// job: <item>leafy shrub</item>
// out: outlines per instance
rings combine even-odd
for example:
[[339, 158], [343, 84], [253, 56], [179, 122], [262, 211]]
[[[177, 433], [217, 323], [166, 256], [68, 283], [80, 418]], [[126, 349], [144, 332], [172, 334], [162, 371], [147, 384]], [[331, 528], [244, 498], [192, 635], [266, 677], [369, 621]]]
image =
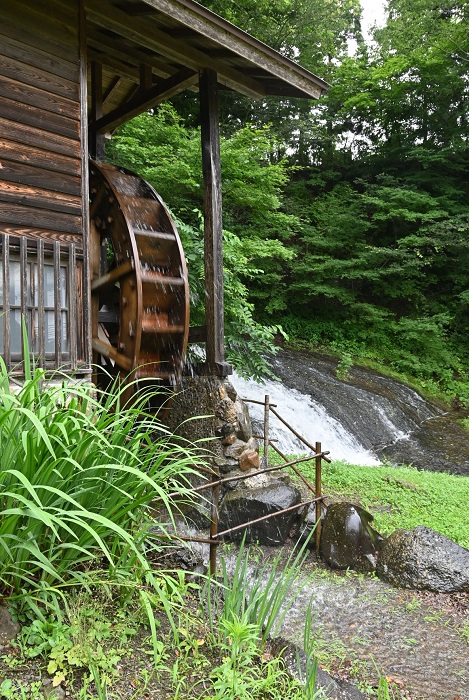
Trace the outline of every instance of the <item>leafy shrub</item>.
[[11, 599], [25, 598], [30, 607], [38, 601], [51, 604], [64, 586], [76, 584], [88, 586], [92, 580], [114, 580], [124, 586], [139, 576], [155, 589], [160, 590], [145, 553], [158, 546], [158, 540], [150, 530], [154, 520], [150, 506], [156, 496], [169, 506], [167, 495], [173, 489], [184, 494], [186, 481], [197, 460], [195, 452], [172, 443], [171, 436], [156, 418], [145, 414], [144, 406], [148, 397], [143, 395], [131, 406], [122, 406], [122, 393], [117, 386], [106, 395], [96, 397], [91, 386], [68, 382], [43, 384], [45, 379], [43, 370], [26, 371], [26, 379], [19, 390], [11, 388], [9, 376], [2, 361], [0, 367], [0, 496], [2, 507], [0, 526], [0, 592]]
[[[275, 353], [275, 335], [285, 335], [280, 325], [265, 325], [254, 319], [254, 305], [248, 301], [249, 289], [242, 277], [250, 279], [263, 270], [249, 269], [246, 242], [234, 234], [224, 231], [223, 236], [225, 254], [224, 277], [225, 303], [225, 340], [227, 360], [232, 363], [242, 376], [258, 379], [272, 374], [266, 355]], [[204, 303], [205, 299], [203, 259], [204, 254], [202, 216], [199, 212], [199, 227], [192, 226], [177, 219], [178, 228], [188, 262], [191, 299], [191, 320], [194, 325], [205, 323]]]

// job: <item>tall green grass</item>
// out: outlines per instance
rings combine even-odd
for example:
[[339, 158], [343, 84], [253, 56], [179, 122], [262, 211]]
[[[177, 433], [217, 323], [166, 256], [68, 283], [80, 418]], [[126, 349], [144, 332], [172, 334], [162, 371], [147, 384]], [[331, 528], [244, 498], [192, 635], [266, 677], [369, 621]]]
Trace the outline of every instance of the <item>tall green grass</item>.
[[201, 590], [202, 596], [201, 601], [206, 607], [208, 623], [213, 635], [218, 629], [218, 618], [231, 620], [233, 616], [238, 619], [245, 619], [247, 623], [256, 625], [263, 645], [269, 637], [276, 637], [288, 612], [302, 588], [298, 582], [302, 566], [308, 554], [308, 540], [300, 547], [293, 550], [284, 562], [281, 550], [272, 561], [268, 561], [257, 567], [254, 573], [250, 572], [251, 568], [250, 553], [243, 538], [232, 573], [228, 569], [226, 559], [221, 555], [221, 585], [214, 585], [213, 580], [209, 578], [206, 584]]
[[[207, 621], [209, 644], [221, 658], [221, 663], [214, 666], [210, 676], [215, 700], [253, 700], [259, 698], [287, 697], [293, 700], [312, 700], [321, 696], [315, 691], [316, 679], [316, 661], [310, 657], [304, 664], [301, 655], [297, 655], [299, 683], [290, 678], [288, 684], [284, 681], [288, 677], [279, 658], [273, 658], [267, 663], [259, 664], [267, 640], [279, 636], [284, 621], [304, 585], [300, 580], [301, 570], [308, 553], [308, 542], [293, 550], [285, 561], [281, 553], [259, 565], [243, 540], [231, 572], [226, 559], [221, 553], [221, 575], [218, 579], [208, 578], [204, 587], [200, 589], [201, 610]], [[309, 609], [304, 634], [305, 651], [312, 654], [311, 613]]]
[[97, 396], [92, 386], [66, 381], [45, 382], [44, 370], [32, 370], [26, 365], [26, 378], [21, 387], [13, 390], [4, 363], [0, 359], [0, 595], [27, 600], [30, 606], [56, 601], [63, 588], [74, 584], [88, 586], [97, 581], [112, 580], [124, 585], [137, 577], [154, 588], [157, 584], [146, 554], [160, 543], [150, 527], [155, 524], [151, 506], [153, 499], [159, 497], [170, 513], [172, 506], [167, 496], [170, 492], [187, 493], [188, 477], [199, 459], [194, 450], [176, 444], [158, 419], [144, 412], [148, 397], [143, 394], [130, 405], [123, 405], [123, 393], [117, 384], [108, 394]]

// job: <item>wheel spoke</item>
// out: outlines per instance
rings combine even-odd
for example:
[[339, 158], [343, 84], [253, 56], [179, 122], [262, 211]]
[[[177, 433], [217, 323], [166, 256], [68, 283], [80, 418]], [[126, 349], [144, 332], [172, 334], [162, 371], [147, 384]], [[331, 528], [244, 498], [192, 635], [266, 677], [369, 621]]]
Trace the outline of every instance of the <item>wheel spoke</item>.
[[114, 285], [117, 281], [131, 273], [134, 269], [133, 261], [129, 260], [111, 271], [92, 281], [91, 286], [91, 291], [95, 292], [105, 287]]
[[122, 369], [128, 372], [132, 369], [132, 360], [118, 351], [111, 345], [102, 341], [98, 338], [94, 337], [92, 339], [92, 349], [105, 357], [112, 360]]

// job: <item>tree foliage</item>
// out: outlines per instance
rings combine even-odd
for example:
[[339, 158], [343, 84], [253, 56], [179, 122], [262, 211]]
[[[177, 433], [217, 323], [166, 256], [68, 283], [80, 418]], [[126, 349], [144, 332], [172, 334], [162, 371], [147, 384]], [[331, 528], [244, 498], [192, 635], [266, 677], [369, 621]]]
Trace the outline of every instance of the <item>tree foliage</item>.
[[[374, 29], [372, 41], [365, 42], [361, 33], [359, 0], [238, 0], [207, 0], [204, 4], [332, 83], [328, 94], [317, 102], [268, 98], [257, 103], [229, 92], [220, 94], [222, 138], [221, 147], [225, 228], [228, 343], [239, 365], [251, 353], [238, 339], [259, 336], [259, 348], [267, 348], [279, 323], [295, 336], [316, 343], [328, 343], [340, 351], [376, 357], [407, 373], [442, 385], [464, 400], [469, 393], [462, 386], [469, 361], [466, 339], [469, 322], [468, 91], [469, 63], [468, 4], [463, 0], [388, 0], [385, 26]], [[110, 157], [136, 170], [153, 183], [187, 228], [186, 247], [189, 261], [193, 255], [195, 267], [191, 272], [196, 314], [201, 315], [200, 218], [202, 199], [197, 106], [192, 96], [185, 96], [122, 127], [111, 142]]]
[[[278, 300], [267, 301], [268, 310], [272, 311], [275, 305], [282, 307], [283, 264], [291, 260], [293, 253], [283, 242], [290, 239], [298, 219], [281, 211], [280, 193], [287, 180], [286, 165], [282, 162], [272, 163], [269, 157], [272, 142], [267, 128], [244, 127], [228, 138], [223, 138], [221, 144], [224, 204], [224, 244], [225, 324], [228, 358], [244, 373], [258, 377], [270, 372], [263, 353], [273, 350], [275, 334], [282, 332], [275, 319], [261, 324], [254, 319], [254, 298], [267, 298], [266, 290], [272, 285], [278, 285]], [[165, 104], [154, 113], [143, 114], [122, 127], [114, 136], [108, 148], [108, 156], [113, 162], [136, 171], [156, 188], [178, 219], [178, 226], [188, 261], [193, 325], [204, 324], [204, 293], [202, 197], [202, 181], [199, 130], [185, 126], [173, 107]]]

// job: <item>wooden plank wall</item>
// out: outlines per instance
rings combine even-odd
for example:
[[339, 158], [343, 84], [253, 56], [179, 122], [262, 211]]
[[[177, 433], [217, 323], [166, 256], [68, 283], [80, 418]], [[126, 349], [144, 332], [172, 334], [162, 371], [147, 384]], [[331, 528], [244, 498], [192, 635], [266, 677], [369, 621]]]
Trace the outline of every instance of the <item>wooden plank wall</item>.
[[[18, 237], [59, 243], [62, 257], [71, 255], [79, 259], [83, 252], [83, 236], [82, 155], [85, 151], [82, 146], [80, 86], [79, 0], [10, 0], [0, 4], [0, 233], [11, 241]], [[83, 332], [78, 332], [82, 345], [77, 349], [78, 363], [86, 359], [86, 344], [83, 340]], [[73, 320], [82, 331], [83, 317]]]

